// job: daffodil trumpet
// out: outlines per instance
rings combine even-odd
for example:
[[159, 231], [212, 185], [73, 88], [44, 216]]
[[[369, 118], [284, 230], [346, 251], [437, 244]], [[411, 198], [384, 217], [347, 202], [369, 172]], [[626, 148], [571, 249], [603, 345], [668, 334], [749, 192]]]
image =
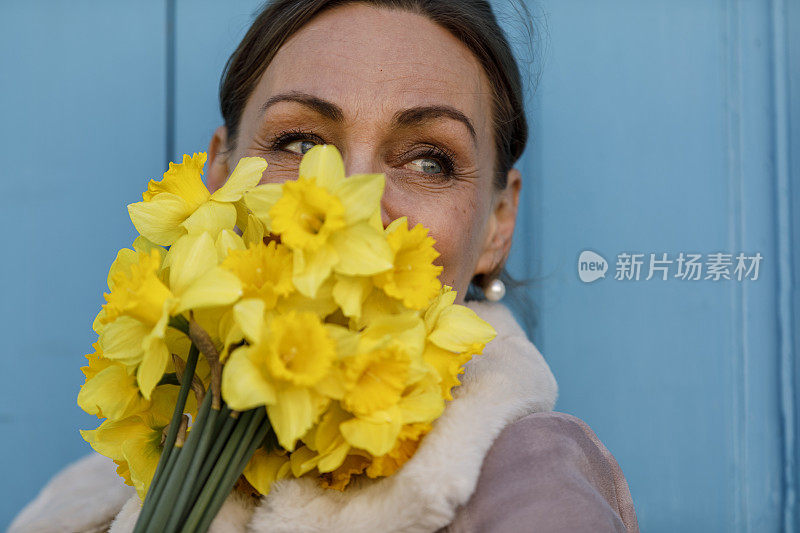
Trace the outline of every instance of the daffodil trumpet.
[[394, 474], [413, 456], [452, 398], [465, 364], [495, 336], [495, 331], [469, 308], [455, 304], [456, 292], [440, 283], [434, 239], [420, 223], [411, 227], [404, 216], [383, 227], [380, 202], [384, 187], [383, 174], [345, 175], [343, 160], [334, 145], [313, 146], [301, 159], [297, 180], [261, 183], [267, 162], [260, 158], [242, 158], [223, 187], [212, 193], [201, 181], [206, 154], [187, 155], [158, 181], [150, 181], [141, 201], [127, 206], [138, 235], [131, 246], [119, 251], [106, 278], [109, 291], [92, 327], [99, 336], [83, 370], [85, 381], [78, 396], [78, 406], [104, 420], [96, 429], [80, 432], [95, 450], [117, 462], [119, 474], [143, 502], [135, 532], [206, 532], [230, 492], [241, 488], [264, 497], [277, 480], [310, 477], [326, 488], [345, 491], [356, 478], [365, 482]]

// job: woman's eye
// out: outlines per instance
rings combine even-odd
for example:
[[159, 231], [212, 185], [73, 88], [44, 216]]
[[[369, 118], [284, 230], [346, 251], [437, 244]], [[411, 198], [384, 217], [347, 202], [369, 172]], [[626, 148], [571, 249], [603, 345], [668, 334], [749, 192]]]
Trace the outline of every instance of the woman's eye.
[[313, 141], [309, 140], [297, 140], [286, 143], [282, 148], [288, 151], [300, 154], [304, 154], [317, 144]]
[[442, 173], [443, 169], [441, 164], [437, 160], [429, 158], [420, 158], [412, 161], [407, 165], [412, 169], [423, 173], [432, 175]]

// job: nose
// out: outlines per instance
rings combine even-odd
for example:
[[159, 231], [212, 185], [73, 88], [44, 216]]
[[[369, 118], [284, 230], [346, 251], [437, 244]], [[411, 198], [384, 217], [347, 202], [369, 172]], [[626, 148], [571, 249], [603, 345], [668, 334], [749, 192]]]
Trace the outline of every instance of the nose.
[[342, 154], [346, 175], [374, 173], [379, 173], [383, 172], [380, 160], [376, 153], [375, 147], [367, 143], [361, 143], [357, 144], [351, 144], [346, 151]]

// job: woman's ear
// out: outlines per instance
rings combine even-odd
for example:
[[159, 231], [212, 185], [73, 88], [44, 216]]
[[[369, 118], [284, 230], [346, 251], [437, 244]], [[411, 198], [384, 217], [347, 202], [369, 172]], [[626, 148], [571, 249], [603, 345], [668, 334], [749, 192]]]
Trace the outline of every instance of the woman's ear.
[[475, 275], [480, 275], [487, 280], [497, 276], [503, 267], [509, 254], [516, 222], [521, 184], [521, 175], [517, 169], [513, 168], [508, 172], [506, 186], [503, 190], [496, 193], [492, 211], [490, 215], [484, 245], [476, 266]]
[[228, 177], [229, 173], [227, 128], [224, 126], [219, 126], [215, 131], [209, 144], [208, 153], [208, 164], [206, 176], [207, 180], [207, 186], [210, 192], [214, 192], [224, 184]]

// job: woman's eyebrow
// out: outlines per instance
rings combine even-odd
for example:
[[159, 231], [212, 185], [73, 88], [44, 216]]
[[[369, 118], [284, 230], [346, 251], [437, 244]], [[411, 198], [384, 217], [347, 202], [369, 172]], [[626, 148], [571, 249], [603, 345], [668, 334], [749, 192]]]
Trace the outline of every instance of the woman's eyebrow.
[[261, 107], [261, 115], [263, 116], [270, 107], [279, 102], [295, 102], [300, 104], [335, 122], [342, 122], [344, 119], [344, 114], [341, 107], [331, 102], [307, 93], [293, 91], [291, 92], [283, 93], [270, 97]]
[[473, 144], [477, 143], [476, 131], [471, 121], [465, 114], [453, 107], [445, 105], [428, 105], [426, 106], [418, 106], [398, 111], [394, 116], [392, 120], [393, 127], [397, 128], [402, 127], [417, 126], [422, 124], [427, 121], [443, 117], [449, 118], [463, 123], [467, 128], [473, 140]]
[[[477, 143], [476, 131], [471, 121], [464, 113], [453, 107], [446, 105], [424, 105], [409, 108], [396, 112], [392, 119], [392, 128], [398, 128], [422, 125], [427, 121], [443, 117], [458, 121], [465, 125], [473, 139], [473, 144]], [[316, 112], [331, 121], [344, 122], [344, 113], [341, 107], [334, 103], [311, 94], [297, 91], [291, 91], [272, 96], [262, 105], [260, 110], [262, 117], [270, 107], [280, 102], [293, 102], [298, 103]]]

